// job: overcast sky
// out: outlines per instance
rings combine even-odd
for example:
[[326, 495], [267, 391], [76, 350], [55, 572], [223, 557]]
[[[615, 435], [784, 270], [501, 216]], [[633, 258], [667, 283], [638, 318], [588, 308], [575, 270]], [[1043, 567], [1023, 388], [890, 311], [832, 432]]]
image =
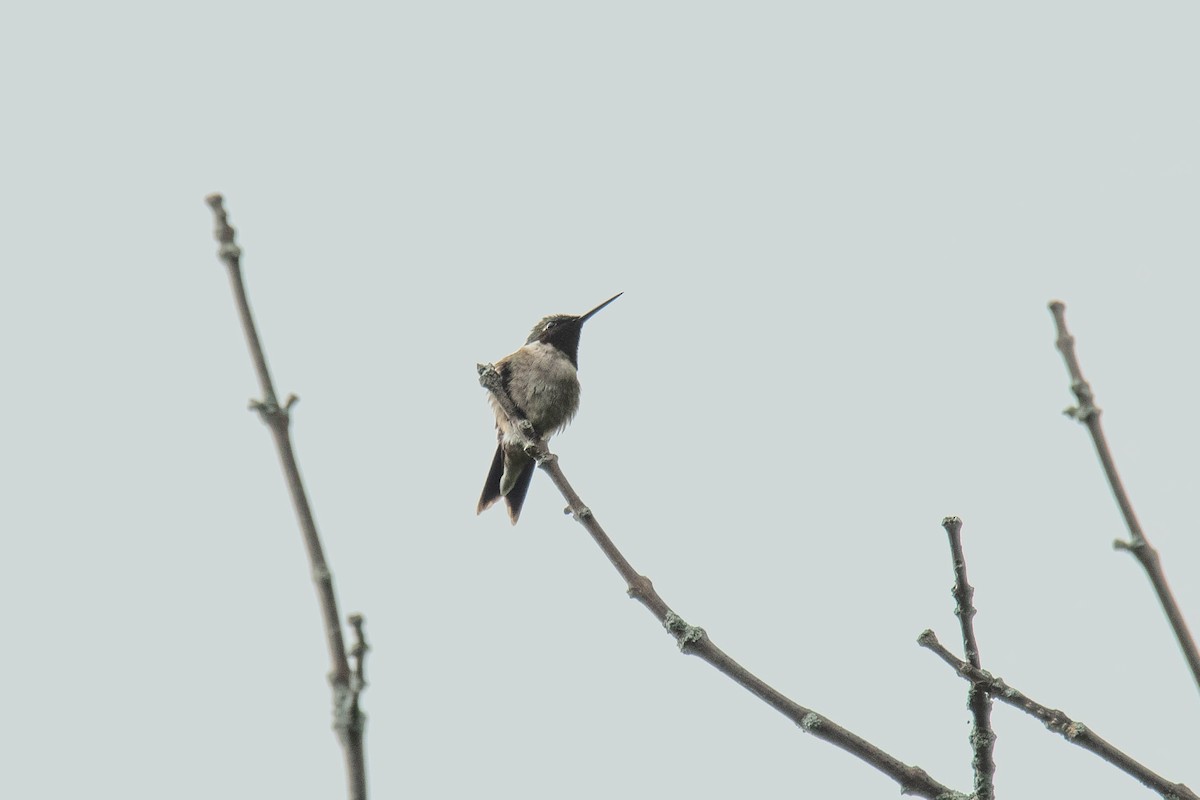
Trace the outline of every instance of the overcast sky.
[[[0, 413], [6, 709], [0, 731], [2, 797], [343, 797], [344, 775], [329, 717], [328, 662], [307, 564], [268, 432], [245, 405], [257, 390], [203, 197], [224, 192], [278, 391], [302, 397], [293, 414], [296, 445], [343, 607], [368, 618], [368, 775], [374, 798], [895, 797], [892, 781], [803, 732], [698, 660], [684, 657], [625, 587], [540, 473], [516, 529], [500, 510], [474, 515], [495, 439], [474, 365], [512, 352], [543, 314], [582, 312], [621, 290], [626, 294], [588, 324], [581, 346], [582, 411], [554, 444], [564, 470], [625, 554], [681, 616], [778, 689], [961, 791], [971, 788], [965, 684], [914, 641], [927, 626], [960, 652], [942, 516], [962, 515], [983, 665], [1041, 702], [1062, 709], [1165, 776], [1200, 789], [1195, 757], [1200, 698], [1139, 566], [1109, 545], [1125, 532], [1084, 429], [1059, 413], [1072, 401], [1046, 301], [1062, 299], [1128, 489], [1193, 627], [1200, 627], [1196, 394], [1199, 14], [1191, 3], [564, 3], [194, 4], [70, 3], [14, 6], [0, 15], [4, 148], [0, 151], [4, 397]], [[1000, 797], [1142, 798], [1149, 791], [1003, 705], [994, 710]]]

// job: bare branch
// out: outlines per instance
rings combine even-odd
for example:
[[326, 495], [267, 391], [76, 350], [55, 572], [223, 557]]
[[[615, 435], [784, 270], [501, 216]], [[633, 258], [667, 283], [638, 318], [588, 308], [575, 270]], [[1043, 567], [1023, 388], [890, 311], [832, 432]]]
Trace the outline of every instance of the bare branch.
[[220, 245], [218, 254], [227, 269], [242, 325], [263, 395], [263, 399], [250, 402], [250, 408], [258, 412], [274, 438], [308, 555], [324, 623], [326, 643], [332, 665], [329, 677], [333, 693], [334, 725], [342, 745], [347, 770], [350, 800], [366, 800], [365, 761], [362, 740], [365, 718], [357, 706], [361, 685], [355, 690], [351, 684], [351, 673], [345, 649], [333, 582], [296, 460], [290, 436], [290, 410], [298, 399], [291, 394], [283, 406], [279, 404], [258, 333], [251, 312], [242, 276], [240, 261], [241, 251], [235, 240], [235, 230], [229, 223], [221, 194], [213, 194], [206, 198], [215, 218], [215, 237]]
[[1000, 701], [1019, 709], [1040, 720], [1050, 730], [1061, 735], [1065, 740], [1097, 755], [1132, 777], [1167, 800], [1200, 800], [1198, 796], [1184, 784], [1171, 782], [1158, 775], [1109, 743], [1083, 724], [1071, 719], [1064, 712], [1046, 707], [1006, 684], [1002, 679], [994, 677], [988, 672], [958, 658], [941, 644], [932, 630], [926, 630], [918, 638], [918, 643], [933, 652], [960, 675]]
[[[993, 753], [996, 737], [991, 724], [991, 699], [988, 693], [976, 684], [971, 682], [967, 697], [973, 720], [972, 728], [969, 738], [973, 753], [972, 765], [974, 774], [975, 796], [979, 800], [994, 800], [994, 776], [996, 768]], [[955, 584], [952, 592], [956, 601], [955, 614], [959, 618], [967, 661], [976, 669], [982, 668], [973, 622], [976, 610], [973, 604], [973, 589], [968, 582], [965, 559], [961, 538], [962, 520], [954, 515], [943, 519], [942, 523], [948, 535], [955, 576]]]
[[[567, 502], [569, 511], [584, 527], [627, 584], [627, 593], [644, 605], [674, 638], [682, 653], [698, 656], [791, 720], [803, 730], [852, 754], [898, 783], [902, 794], [945, 800], [965, 800], [966, 796], [936, 781], [921, 768], [908, 765], [825, 717], [791, 700], [750, 672], [717, 647], [702, 628], [690, 625], [672, 610], [656, 591], [650, 579], [635, 570], [604, 531], [591, 511], [569, 484], [558, 464], [557, 457], [538, 445], [536, 438], [529, 438], [525, 448], [549, 476]], [[490, 365], [479, 365], [480, 382], [496, 397], [499, 404], [514, 421], [524, 421], [499, 380], [490, 377], [496, 372]]]
[[1130, 542], [1116, 541], [1113, 546], [1133, 554], [1145, 570], [1158, 597], [1198, 687], [1200, 687], [1200, 653], [1170, 589], [1157, 552], [1149, 543], [1140, 525], [1119, 476], [1100, 422], [1101, 411], [1095, 404], [1092, 389], [1083, 377], [1075, 350], [1075, 341], [1068, 331], [1065, 320], [1065, 305], [1057, 300], [1048, 305], [1054, 317], [1057, 332], [1056, 347], [1061, 352], [1071, 379], [1071, 388], [1080, 405], [1066, 409], [1064, 413], [1083, 423], [1088, 429], [1110, 486], [1130, 533]]

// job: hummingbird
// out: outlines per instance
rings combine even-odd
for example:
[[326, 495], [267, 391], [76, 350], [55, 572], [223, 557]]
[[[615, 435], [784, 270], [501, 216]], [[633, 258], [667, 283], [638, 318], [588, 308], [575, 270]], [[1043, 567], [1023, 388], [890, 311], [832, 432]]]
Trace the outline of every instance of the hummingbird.
[[[580, 386], [577, 376], [580, 333], [585, 322], [624, 293], [619, 293], [580, 316], [559, 314], [544, 317], [533, 327], [524, 345], [494, 364], [511, 399], [534, 427], [541, 438], [539, 443], [544, 446], [551, 436], [567, 426], [578, 410], [580, 399]], [[504, 498], [512, 525], [517, 523], [534, 472], [535, 462], [524, 450], [523, 438], [493, 396], [489, 393], [496, 419], [498, 445], [477, 508], [477, 515]]]

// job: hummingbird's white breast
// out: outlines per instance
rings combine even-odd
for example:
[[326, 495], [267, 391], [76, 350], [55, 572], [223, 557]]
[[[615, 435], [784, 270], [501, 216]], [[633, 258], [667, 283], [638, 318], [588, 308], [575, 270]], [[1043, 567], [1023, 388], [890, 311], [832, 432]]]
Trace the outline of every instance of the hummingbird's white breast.
[[[542, 435], [546, 439], [569, 424], [579, 407], [580, 389], [576, 368], [562, 351], [550, 344], [534, 341], [500, 360], [496, 365], [506, 377], [509, 395]], [[510, 439], [511, 433], [507, 417], [492, 398], [499, 429], [503, 432], [506, 441]]]

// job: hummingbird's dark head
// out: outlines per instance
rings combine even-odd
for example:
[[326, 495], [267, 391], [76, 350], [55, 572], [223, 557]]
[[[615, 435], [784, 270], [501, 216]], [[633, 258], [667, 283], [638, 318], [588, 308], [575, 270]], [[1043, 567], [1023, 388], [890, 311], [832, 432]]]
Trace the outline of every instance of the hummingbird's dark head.
[[595, 314], [624, 293], [619, 293], [583, 315], [553, 315], [542, 318], [533, 328], [525, 344], [540, 342], [552, 345], [565, 354], [574, 366], [578, 368], [577, 357], [582, 325]]

